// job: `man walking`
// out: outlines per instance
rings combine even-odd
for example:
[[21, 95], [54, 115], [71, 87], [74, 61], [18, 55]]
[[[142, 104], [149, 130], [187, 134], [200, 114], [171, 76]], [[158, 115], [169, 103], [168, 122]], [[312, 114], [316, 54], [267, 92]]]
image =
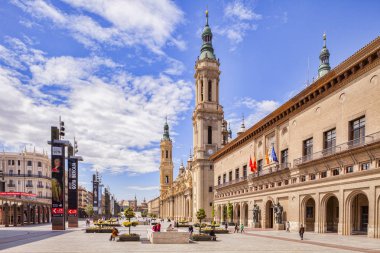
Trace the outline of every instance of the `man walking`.
[[301, 225], [299, 230], [299, 234], [302, 241], [303, 239], [303, 237], [305, 230], [302, 224]]
[[244, 229], [244, 224], [243, 223], [240, 225], [240, 229], [241, 233], [245, 232]]
[[235, 223], [234, 233], [238, 233], [239, 231], [239, 227], [237, 223]]

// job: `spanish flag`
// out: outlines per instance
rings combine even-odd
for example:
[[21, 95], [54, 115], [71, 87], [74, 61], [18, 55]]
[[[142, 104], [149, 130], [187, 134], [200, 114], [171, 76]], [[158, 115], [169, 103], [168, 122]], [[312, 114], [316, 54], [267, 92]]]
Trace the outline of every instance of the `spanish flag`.
[[250, 160], [249, 164], [251, 171], [251, 172], [255, 172], [257, 169], [257, 167], [255, 158], [254, 156], [254, 160], [253, 163], [251, 158], [250, 156]]

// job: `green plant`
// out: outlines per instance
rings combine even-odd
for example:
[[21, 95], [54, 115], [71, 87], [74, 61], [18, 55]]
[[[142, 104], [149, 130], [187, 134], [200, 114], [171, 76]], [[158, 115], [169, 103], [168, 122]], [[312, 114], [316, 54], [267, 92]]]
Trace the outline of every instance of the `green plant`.
[[139, 241], [140, 239], [140, 235], [138, 234], [131, 233], [133, 234], [121, 234], [119, 237], [119, 241]]
[[[206, 214], [204, 209], [202, 208], [198, 210], [196, 214], [197, 219], [198, 219], [200, 224], [202, 224], [202, 220], [206, 218]], [[201, 230], [202, 226], [200, 226], [199, 229], [199, 234], [201, 234]]]
[[[124, 212], [125, 217], [127, 218], [130, 223], [131, 218], [134, 218], [135, 216], [135, 214], [132, 208], [128, 207], [130, 208], [127, 208]], [[129, 235], [130, 233], [130, 228], [132, 224], [133, 226], [132, 222], [130, 226], [128, 226], [129, 230]]]
[[212, 211], [211, 215], [213, 220], [214, 220], [215, 214], [214, 204], [212, 204]]
[[94, 213], [93, 206], [92, 205], [88, 205], [85, 209], [86, 214], [90, 217], [92, 217]]

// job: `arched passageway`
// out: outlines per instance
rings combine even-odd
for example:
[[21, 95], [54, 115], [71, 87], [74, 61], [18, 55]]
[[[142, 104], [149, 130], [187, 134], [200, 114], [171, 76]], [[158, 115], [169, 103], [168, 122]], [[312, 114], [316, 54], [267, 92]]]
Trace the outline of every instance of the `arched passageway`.
[[314, 231], [315, 227], [315, 203], [314, 199], [310, 197], [306, 202], [305, 204], [304, 215], [304, 223], [306, 231]]
[[349, 199], [349, 204], [350, 222], [351, 234], [355, 235], [356, 234], [367, 234], [368, 232], [368, 214], [369, 210], [368, 205], [368, 199], [366, 195], [362, 193], [360, 193], [356, 195]]
[[329, 232], [336, 233], [338, 232], [339, 214], [339, 203], [338, 199], [334, 196], [332, 196], [327, 200], [326, 207], [326, 212], [325, 210], [326, 216], [326, 231]]
[[266, 204], [266, 218], [265, 222], [266, 220], [265, 228], [273, 228], [274, 220], [273, 206], [273, 202], [270, 200], [268, 200]]

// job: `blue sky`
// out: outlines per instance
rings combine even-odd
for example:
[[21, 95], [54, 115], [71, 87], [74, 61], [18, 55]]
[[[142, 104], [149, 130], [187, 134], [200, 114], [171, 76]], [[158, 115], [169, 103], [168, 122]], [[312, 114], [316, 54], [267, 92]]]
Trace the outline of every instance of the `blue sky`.
[[36, 146], [37, 150], [48, 149], [49, 130], [51, 125], [56, 125], [60, 114], [66, 123], [67, 138], [72, 139], [75, 135], [78, 140], [80, 153], [86, 161], [80, 165], [80, 183], [91, 190], [91, 175], [96, 168], [102, 173], [104, 185], [109, 185], [119, 200], [132, 198], [136, 194], [140, 201], [144, 196], [148, 199], [158, 195], [159, 177], [159, 142], [162, 135], [164, 119], [167, 114], [174, 143], [175, 175], [181, 160], [187, 160], [192, 143], [191, 115], [194, 105], [194, 64], [201, 45], [200, 33], [205, 23], [204, 12], [207, 5], [210, 13], [210, 25], [214, 34], [213, 43], [216, 54], [221, 63], [220, 101], [224, 107], [226, 120], [230, 121], [234, 136], [240, 124], [242, 112], [246, 119], [246, 126], [250, 126], [304, 88], [308, 79], [316, 78], [323, 32], [327, 32], [327, 46], [331, 52], [330, 63], [334, 67], [379, 35], [380, 19], [377, 19], [380, 2], [375, 1], [166, 1], [70, 0], [40, 1], [13, 0], [0, 3], [0, 143], [8, 152]]

